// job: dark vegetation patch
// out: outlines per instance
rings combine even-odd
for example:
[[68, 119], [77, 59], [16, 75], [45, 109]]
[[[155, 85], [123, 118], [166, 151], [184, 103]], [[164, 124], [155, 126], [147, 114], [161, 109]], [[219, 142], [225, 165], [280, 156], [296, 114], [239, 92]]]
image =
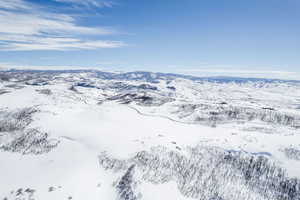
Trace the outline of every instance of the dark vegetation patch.
[[[189, 149], [184, 153], [176, 151], [170, 150], [164, 147], [155, 147], [148, 151], [141, 151], [131, 158], [127, 160], [120, 160], [111, 158], [105, 153], [99, 156], [100, 165], [108, 170], [110, 169], [117, 172], [121, 171], [125, 171], [125, 177], [130, 180], [129, 175], [133, 166], [138, 173], [136, 175], [136, 181], [145, 181], [154, 184], [163, 184], [171, 181], [175, 181], [179, 190], [185, 197], [204, 200], [220, 199], [225, 200], [255, 200], [259, 199], [266, 200], [300, 200], [300, 179], [289, 178], [285, 171], [272, 162], [267, 157], [260, 155], [253, 155], [249, 154], [228, 152], [214, 147], [207, 147], [199, 146]], [[131, 195], [130, 185], [131, 181], [127, 181], [127, 190]]]
[[1, 132], [0, 141], [0, 150], [5, 151], [14, 152], [24, 154], [38, 154], [47, 153], [57, 146], [59, 142], [57, 139], [51, 139], [48, 134], [41, 131], [35, 128], [27, 128], [31, 123], [33, 121], [32, 117], [34, 113], [38, 112], [38, 110], [31, 108], [25, 108], [12, 111], [0, 111], [0, 134]]

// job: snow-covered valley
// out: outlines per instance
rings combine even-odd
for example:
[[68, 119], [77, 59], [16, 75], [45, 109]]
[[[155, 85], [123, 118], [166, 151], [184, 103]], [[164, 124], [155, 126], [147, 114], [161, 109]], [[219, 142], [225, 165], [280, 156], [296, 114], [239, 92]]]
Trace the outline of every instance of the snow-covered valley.
[[9, 70], [0, 72], [0, 200], [24, 200], [83, 199], [87, 200], [102, 199], [127, 200], [191, 199], [212, 200], [300, 200], [300, 82], [290, 81], [255, 79], [201, 78], [179, 75], [143, 72], [113, 73], [88, 70], [66, 71], [41, 71]]

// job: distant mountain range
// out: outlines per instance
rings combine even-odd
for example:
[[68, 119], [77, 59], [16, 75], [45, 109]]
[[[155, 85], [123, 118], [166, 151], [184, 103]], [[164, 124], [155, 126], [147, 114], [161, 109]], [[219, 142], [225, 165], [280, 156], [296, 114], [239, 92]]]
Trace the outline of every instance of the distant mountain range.
[[[224, 83], [233, 82], [237, 83], [254, 82], [275, 83], [273, 82], [283, 83], [287, 82], [288, 83], [300, 83], [300, 80], [286, 80], [280, 79], [258, 78], [252, 78], [224, 76], [218, 76], [200, 77], [188, 75], [172, 73], [168, 73], [152, 72], [144, 71], [122, 72], [108, 72], [97, 70], [86, 69], [70, 70], [39, 70], [23, 69], [25, 70], [17, 69], [4, 69], [3, 71], [10, 73], [52, 73], [56, 74], [65, 73], [89, 73], [87, 72], [94, 73], [99, 78], [109, 80], [140, 80], [154, 83], [160, 80], [173, 80], [176, 78], [181, 78], [190, 80], [195, 81], [204, 81], [220, 83]], [[1, 74], [1, 69], [0, 72]]]

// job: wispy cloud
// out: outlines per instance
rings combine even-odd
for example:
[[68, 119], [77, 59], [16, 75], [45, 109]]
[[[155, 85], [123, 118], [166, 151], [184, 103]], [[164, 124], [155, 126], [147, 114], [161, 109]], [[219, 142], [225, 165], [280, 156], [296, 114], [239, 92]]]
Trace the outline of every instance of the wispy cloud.
[[73, 38], [66, 38], [68, 37], [60, 38], [54, 38], [48, 37], [50, 38], [40, 37], [26, 37], [26, 42], [22, 42], [18, 37], [18, 42], [9, 42], [1, 46], [7, 51], [16, 51], [39, 50], [73, 50], [86, 49], [109, 48], [116, 48], [121, 47], [125, 45], [123, 42], [119, 41], [111, 41], [95, 40], [97, 41], [91, 40], [84, 40]]
[[183, 69], [178, 71], [185, 72], [193, 72], [214, 73], [218, 73], [223, 74], [221, 73], [232, 74], [295, 74], [295, 72], [286, 71], [282, 71], [270, 70], [271, 71], [265, 70], [249, 70], [231, 69]]
[[[190, 67], [186, 66], [176, 67], [176, 73], [181, 73], [190, 75], [201, 76], [230, 76], [234, 77], [261, 78], [269, 78], [288, 79], [292, 79], [299, 80], [300, 78], [300, 73], [298, 72], [290, 71], [276, 70], [266, 70], [271, 68], [269, 67], [261, 67], [255, 66], [257, 67], [241, 66], [230, 66], [224, 65], [223, 67], [214, 65], [210, 66], [206, 64], [204, 65]], [[272, 68], [274, 69], [274, 67], [270, 67]], [[253, 68], [253, 70], [250, 69]]]
[[0, 8], [3, 9], [17, 10], [20, 9], [29, 9], [31, 8], [30, 4], [21, 0], [8, 0], [4, 1], [0, 1]]
[[111, 7], [115, 4], [114, 3], [110, 1], [98, 0], [53, 0], [57, 2], [73, 4], [82, 5], [86, 7], [96, 7], [100, 8], [105, 7]]
[[20, 70], [68, 70], [85, 69], [95, 69], [102, 70], [102, 68], [96, 67], [91, 67], [76, 65], [38, 65], [28, 65], [24, 64], [8, 63], [1, 63], [0, 61], [0, 71], [3, 70], [17, 69]]
[[0, 29], [0, 51], [17, 51], [40, 50], [67, 50], [86, 49], [109, 48], [117, 48], [126, 45], [120, 41], [105, 41], [94, 39], [81, 39], [84, 38], [91, 38], [88, 36], [95, 36], [115, 34], [115, 31], [111, 29], [100, 27], [91, 27], [80, 25], [78, 25], [76, 17], [61, 13], [52, 13], [43, 8], [38, 5], [29, 3], [23, 0], [8, 0], [0, 2], [0, 27], [4, 27]]

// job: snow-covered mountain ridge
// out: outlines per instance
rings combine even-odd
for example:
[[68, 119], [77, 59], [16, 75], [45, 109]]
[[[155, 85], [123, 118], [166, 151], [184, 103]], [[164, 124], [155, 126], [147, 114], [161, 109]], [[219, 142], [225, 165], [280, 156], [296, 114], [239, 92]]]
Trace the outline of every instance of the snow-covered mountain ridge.
[[149, 199], [169, 199], [234, 200], [241, 199], [296, 200], [300, 198], [300, 82], [279, 80], [218, 77], [202, 78], [182, 75], [146, 72], [113, 73], [90, 70], [45, 71], [41, 70], [5, 70], [0, 72], [0, 177], [5, 177], [0, 180], [0, 199], [118, 199], [122, 200]]

